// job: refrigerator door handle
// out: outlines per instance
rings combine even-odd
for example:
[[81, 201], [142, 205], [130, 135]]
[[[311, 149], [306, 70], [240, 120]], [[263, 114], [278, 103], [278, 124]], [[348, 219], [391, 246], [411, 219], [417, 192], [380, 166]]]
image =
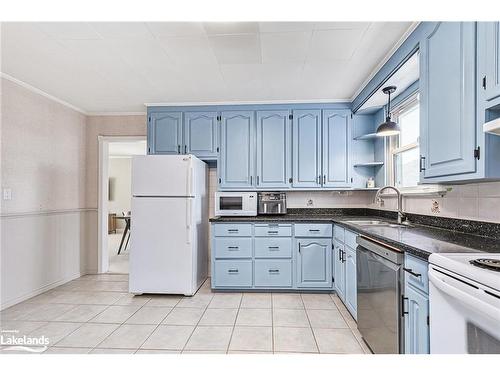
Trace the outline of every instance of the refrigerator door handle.
[[187, 190], [188, 188], [187, 194], [188, 196], [193, 195], [193, 182], [193, 168], [191, 165], [188, 170], [187, 177]]
[[187, 238], [186, 243], [189, 244], [191, 243], [191, 223], [192, 217], [191, 210], [192, 212], [191, 205], [191, 200], [192, 199], [188, 198], [186, 204], [186, 211], [187, 209], [186, 216], [186, 234]]

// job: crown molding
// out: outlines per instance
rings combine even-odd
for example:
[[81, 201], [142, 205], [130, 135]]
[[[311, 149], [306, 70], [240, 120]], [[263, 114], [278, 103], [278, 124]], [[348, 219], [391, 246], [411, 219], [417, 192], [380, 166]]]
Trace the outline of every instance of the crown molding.
[[58, 103], [71, 109], [87, 116], [89, 114], [84, 110], [48, 93], [27, 83], [9, 75], [3, 72], [0, 72], [0, 77], [4, 78], [32, 92]]
[[137, 111], [139, 112], [89, 112], [88, 111], [87, 116], [91, 117], [104, 116], [134, 116], [145, 115], [148, 113], [141, 111]]
[[302, 100], [298, 99], [290, 100], [274, 100], [248, 101], [240, 101], [236, 100], [232, 101], [220, 101], [198, 102], [166, 102], [148, 103], [144, 103], [145, 107], [163, 106], [167, 107], [188, 106], [213, 106], [220, 105], [218, 106], [227, 105], [250, 105], [273, 104], [302, 104], [345, 103], [350, 103], [351, 99], [314, 99]]

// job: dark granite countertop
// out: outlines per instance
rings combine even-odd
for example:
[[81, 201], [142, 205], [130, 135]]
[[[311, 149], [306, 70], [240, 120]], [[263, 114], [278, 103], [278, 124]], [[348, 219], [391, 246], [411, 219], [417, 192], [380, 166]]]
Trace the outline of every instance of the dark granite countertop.
[[[427, 260], [431, 253], [448, 253], [491, 252], [500, 253], [500, 224], [476, 222], [462, 220], [433, 217], [422, 217], [422, 215], [410, 215], [411, 226], [404, 227], [361, 226], [347, 222], [355, 220], [375, 220], [396, 221], [394, 212], [366, 209], [354, 209], [289, 209], [289, 213], [285, 215], [264, 215], [253, 217], [221, 217], [211, 218], [210, 222], [329, 222], [337, 224], [368, 237], [398, 248], [404, 251], [421, 258]], [[435, 225], [428, 225], [435, 222]]]

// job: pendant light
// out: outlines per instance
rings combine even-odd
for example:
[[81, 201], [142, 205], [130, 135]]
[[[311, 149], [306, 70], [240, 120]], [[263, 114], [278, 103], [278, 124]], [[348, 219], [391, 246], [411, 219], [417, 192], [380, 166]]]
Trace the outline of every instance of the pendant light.
[[388, 86], [382, 89], [383, 93], [388, 95], [388, 100], [387, 115], [385, 121], [377, 127], [376, 135], [381, 137], [385, 137], [395, 135], [400, 133], [400, 129], [399, 125], [395, 122], [391, 120], [391, 94], [397, 90], [396, 86]]

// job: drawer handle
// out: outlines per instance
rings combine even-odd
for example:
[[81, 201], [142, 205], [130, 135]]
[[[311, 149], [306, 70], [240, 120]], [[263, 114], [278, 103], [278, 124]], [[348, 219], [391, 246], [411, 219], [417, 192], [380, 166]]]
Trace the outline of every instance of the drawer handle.
[[228, 232], [235, 233], [239, 232], [239, 230], [237, 229], [228, 229]]
[[309, 229], [309, 232], [320, 232], [320, 230], [318, 229]]
[[421, 277], [422, 275], [418, 273], [413, 272], [413, 270], [412, 269], [404, 268], [403, 269], [403, 270], [411, 274], [412, 276], [417, 277]]
[[268, 234], [277, 234], [280, 232], [276, 231], [268, 231]]
[[228, 250], [231, 251], [237, 250], [240, 248], [237, 246], [228, 246]]
[[269, 269], [268, 272], [272, 274], [276, 274], [279, 273], [279, 269]]
[[240, 271], [237, 269], [228, 269], [228, 273], [233, 274], [237, 273]]
[[275, 251], [279, 250], [279, 246], [268, 246], [268, 249], [271, 251]]

